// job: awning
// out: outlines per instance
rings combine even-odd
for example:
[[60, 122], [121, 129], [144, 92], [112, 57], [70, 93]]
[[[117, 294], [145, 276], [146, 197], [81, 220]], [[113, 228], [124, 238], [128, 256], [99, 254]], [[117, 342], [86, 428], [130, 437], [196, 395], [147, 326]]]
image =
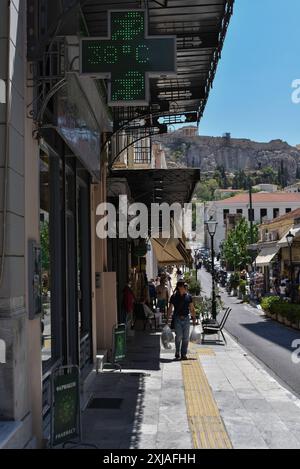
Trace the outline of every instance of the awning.
[[259, 254], [255, 261], [257, 266], [266, 266], [270, 264], [270, 263], [281, 248], [277, 245], [273, 245], [273, 246], [263, 248]]
[[178, 240], [172, 239], [165, 239], [159, 238], [161, 239], [152, 239], [151, 241], [156, 258], [159, 264], [167, 265], [186, 264], [184, 259], [178, 250], [176, 245], [178, 242]]
[[[167, 203], [170, 205], [177, 203], [183, 205], [190, 202], [195, 190], [196, 186], [200, 180], [201, 174], [199, 169], [191, 168], [183, 168], [181, 169], [155, 169], [133, 170], [115, 170], [111, 171], [111, 178], [125, 178], [130, 188], [133, 200], [140, 203], [144, 203], [150, 209], [152, 202], [159, 203]], [[162, 196], [163, 200], [159, 200]], [[160, 192], [158, 193], [158, 188]]]
[[278, 243], [279, 249], [286, 247], [288, 247], [288, 243], [286, 237], [289, 233], [290, 232], [291, 232], [293, 236], [297, 237], [300, 236], [300, 227], [298, 227], [296, 228], [290, 229], [289, 231], [285, 233], [285, 234], [282, 238]]

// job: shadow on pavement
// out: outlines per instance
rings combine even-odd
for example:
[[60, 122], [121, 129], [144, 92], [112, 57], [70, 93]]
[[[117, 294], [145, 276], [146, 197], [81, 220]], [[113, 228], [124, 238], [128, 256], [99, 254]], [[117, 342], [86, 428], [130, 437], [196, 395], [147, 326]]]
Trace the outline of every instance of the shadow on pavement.
[[[123, 373], [107, 371], [96, 376], [88, 391], [91, 397], [87, 406], [82, 415], [83, 441], [95, 444], [101, 449], [130, 449], [139, 448], [140, 435], [144, 412], [145, 386], [146, 378], [153, 372], [160, 370], [160, 335], [148, 332], [135, 332], [135, 336], [128, 340], [127, 360], [122, 364]], [[154, 393], [160, 391], [149, 391]]]
[[268, 341], [292, 352], [294, 350], [292, 347], [292, 342], [296, 339], [300, 339], [300, 332], [289, 328], [285, 326], [275, 323], [272, 319], [256, 323], [248, 323], [250, 324], [242, 323], [241, 322], [240, 326]]

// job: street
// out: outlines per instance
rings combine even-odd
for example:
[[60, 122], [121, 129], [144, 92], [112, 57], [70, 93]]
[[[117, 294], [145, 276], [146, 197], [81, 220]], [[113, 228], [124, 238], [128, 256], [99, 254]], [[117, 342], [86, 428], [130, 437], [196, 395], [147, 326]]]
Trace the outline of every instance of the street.
[[[223, 303], [227, 306], [231, 306], [232, 310], [225, 328], [239, 343], [243, 347], [261, 361], [275, 376], [284, 385], [299, 396], [300, 394], [300, 365], [294, 364], [292, 360], [292, 354], [294, 351], [292, 344], [294, 340], [300, 339], [300, 333], [265, 317], [262, 312], [246, 304], [241, 304], [241, 301], [235, 297], [229, 297], [227, 293], [224, 289], [220, 289]], [[211, 288], [211, 275], [202, 269], [199, 276], [204, 295], [210, 296]]]

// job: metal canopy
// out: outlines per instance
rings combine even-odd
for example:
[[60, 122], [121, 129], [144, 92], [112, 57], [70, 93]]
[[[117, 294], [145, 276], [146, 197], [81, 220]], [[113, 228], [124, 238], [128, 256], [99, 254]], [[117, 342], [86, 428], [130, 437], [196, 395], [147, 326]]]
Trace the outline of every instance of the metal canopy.
[[[178, 74], [176, 78], [169, 79], [165, 78], [151, 80], [151, 107], [156, 110], [178, 115], [187, 112], [198, 111], [198, 121], [202, 116], [212, 84], [229, 22], [232, 12], [234, 0], [153, 0], [145, 1], [135, 0], [129, 1], [123, 0], [82, 0], [82, 11], [88, 32], [92, 36], [107, 36], [107, 11], [114, 9], [134, 9], [143, 8], [148, 5], [149, 23], [149, 35], [177, 35], [177, 43]], [[128, 120], [133, 117], [132, 111], [127, 114], [121, 111], [122, 118]], [[118, 121], [118, 113], [116, 109], [114, 118]]]
[[143, 203], [149, 207], [153, 203], [167, 203], [171, 205], [174, 203], [184, 204], [190, 202], [196, 186], [200, 179], [200, 169], [168, 169], [148, 170], [114, 170], [112, 174], [114, 178], [126, 178], [131, 191], [132, 196], [135, 202]]

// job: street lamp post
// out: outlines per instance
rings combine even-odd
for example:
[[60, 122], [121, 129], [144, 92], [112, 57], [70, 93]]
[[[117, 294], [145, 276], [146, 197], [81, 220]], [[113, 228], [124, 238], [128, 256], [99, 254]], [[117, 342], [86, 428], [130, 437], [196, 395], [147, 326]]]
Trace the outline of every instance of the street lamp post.
[[206, 222], [206, 226], [211, 239], [211, 249], [212, 271], [212, 316], [215, 321], [217, 317], [216, 299], [215, 282], [215, 267], [214, 262], [215, 258], [214, 243], [214, 236], [215, 236], [218, 223], [214, 220], [213, 221], [212, 216], [210, 220]]
[[289, 247], [290, 261], [290, 279], [291, 297], [291, 301], [293, 304], [294, 300], [294, 296], [293, 273], [292, 251], [292, 247], [294, 239], [295, 236], [293, 235], [291, 231], [290, 231], [286, 237], [287, 242]]

